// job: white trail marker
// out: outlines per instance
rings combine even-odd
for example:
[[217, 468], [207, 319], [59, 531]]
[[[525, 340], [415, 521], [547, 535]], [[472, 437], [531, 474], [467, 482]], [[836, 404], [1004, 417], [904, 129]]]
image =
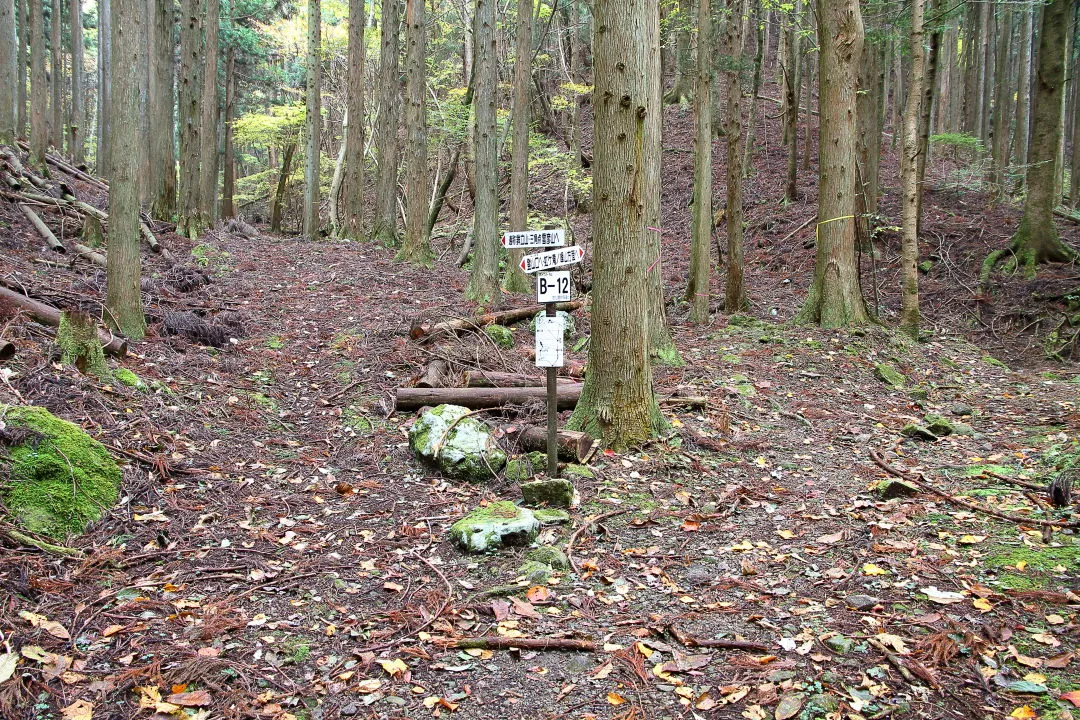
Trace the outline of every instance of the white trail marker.
[[580, 263], [584, 256], [584, 249], [576, 245], [540, 253], [524, 256], [518, 265], [523, 272], [530, 274], [540, 271]]
[[556, 229], [519, 231], [511, 231], [503, 234], [501, 240], [503, 247], [510, 249], [545, 247], [560, 247], [566, 245], [565, 230], [561, 228]]

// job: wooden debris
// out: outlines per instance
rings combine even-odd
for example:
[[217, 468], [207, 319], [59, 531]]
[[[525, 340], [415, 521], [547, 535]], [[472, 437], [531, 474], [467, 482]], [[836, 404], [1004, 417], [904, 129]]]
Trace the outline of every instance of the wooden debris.
[[51, 249], [60, 253], [66, 253], [66, 248], [59, 241], [37, 213], [24, 203], [17, 203], [18, 207], [32, 224]]
[[532, 376], [523, 374], [480, 370], [472, 370], [465, 373], [465, 387], [544, 387], [545, 379], [539, 376]]
[[[474, 317], [457, 318], [429, 325], [417, 324], [412, 327], [410, 334], [414, 340], [426, 340], [439, 335], [454, 334], [464, 331], [479, 329], [492, 324], [510, 325], [532, 317], [546, 308], [540, 305], [526, 307], [493, 313], [489, 313]], [[577, 309], [583, 306], [583, 300], [556, 304], [556, 309], [569, 312]]]
[[497, 636], [481, 637], [459, 638], [448, 641], [447, 646], [452, 648], [465, 649], [506, 650], [512, 649], [529, 650], [558, 650], [592, 652], [597, 652], [597, 645], [594, 641], [565, 638], [513, 638]]
[[[563, 461], [581, 463], [588, 455], [593, 445], [593, 438], [586, 433], [568, 430], [560, 430], [557, 434], [558, 458]], [[547, 448], [547, 441], [546, 428], [530, 426], [504, 425], [499, 428], [510, 438], [517, 442], [523, 450], [546, 452]]]
[[[9, 301], [29, 314], [32, 318], [41, 323], [54, 327], [58, 327], [60, 323], [61, 311], [55, 308], [4, 287], [0, 287], [0, 297]], [[104, 352], [119, 356], [125, 355], [127, 351], [127, 340], [106, 331], [99, 329], [98, 336], [102, 343]]]
[[[426, 406], [434, 406], [442, 404], [451, 404], [463, 406], [471, 409], [492, 408], [506, 405], [523, 403], [536, 400], [543, 401], [546, 396], [546, 389], [542, 387], [527, 387], [523, 388], [398, 388], [396, 392], [396, 406], [398, 410], [413, 410]], [[557, 389], [558, 405], [559, 409], [571, 409], [576, 406], [583, 386], [579, 383], [560, 383]]]

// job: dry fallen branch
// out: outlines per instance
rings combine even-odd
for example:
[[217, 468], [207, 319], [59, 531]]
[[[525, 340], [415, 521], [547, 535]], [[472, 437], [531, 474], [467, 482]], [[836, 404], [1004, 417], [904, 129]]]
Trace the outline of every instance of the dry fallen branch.
[[[9, 289], [5, 287], [0, 287], [0, 298], [7, 300], [29, 314], [32, 318], [41, 323], [54, 327], [59, 327], [61, 312], [57, 309]], [[127, 341], [110, 333], [98, 329], [98, 336], [105, 352], [119, 356], [125, 355], [127, 351]]]
[[493, 636], [487, 637], [457, 638], [447, 642], [447, 647], [466, 649], [506, 650], [510, 649], [533, 650], [559, 650], [593, 652], [597, 651], [596, 643], [592, 641], [566, 638], [514, 638]]
[[[425, 340], [441, 334], [453, 334], [464, 331], [479, 329], [492, 324], [509, 325], [532, 317], [546, 308], [540, 305], [486, 314], [474, 317], [458, 318], [428, 325], [414, 325], [409, 333], [414, 340]], [[556, 304], [556, 309], [570, 312], [583, 306], [583, 300]]]

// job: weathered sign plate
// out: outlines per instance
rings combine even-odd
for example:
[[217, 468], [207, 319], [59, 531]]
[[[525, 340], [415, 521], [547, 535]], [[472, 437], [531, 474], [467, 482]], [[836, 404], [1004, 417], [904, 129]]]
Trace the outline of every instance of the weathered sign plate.
[[572, 285], [571, 274], [569, 270], [558, 271], [538, 272], [536, 276], [536, 297], [538, 303], [569, 302], [572, 296]]
[[509, 231], [504, 233], [501, 240], [504, 247], [509, 249], [543, 247], [560, 247], [566, 245], [565, 230], [561, 228], [555, 229], [520, 231]]
[[536, 318], [536, 358], [535, 363], [537, 367], [562, 367], [564, 363], [564, 318], [558, 315], [554, 316], [543, 315]]
[[577, 245], [525, 256], [518, 265], [525, 273], [532, 273], [578, 263], [583, 259], [584, 251], [582, 247]]

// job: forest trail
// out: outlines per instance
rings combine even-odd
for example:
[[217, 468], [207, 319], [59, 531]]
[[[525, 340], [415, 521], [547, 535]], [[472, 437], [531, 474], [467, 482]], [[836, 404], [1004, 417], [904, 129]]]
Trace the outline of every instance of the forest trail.
[[[70, 572], [70, 582], [26, 580], [49, 577], [46, 557], [22, 553], [0, 575], [23, 609], [60, 622], [76, 640], [75, 648], [40, 629], [20, 630], [22, 641], [43, 648], [42, 669], [73, 659], [80, 672], [48, 682], [119, 712], [182, 685], [215, 713], [279, 718], [388, 717], [676, 717], [691, 707], [710, 716], [764, 718], [797, 707], [809, 717], [908, 710], [918, 717], [970, 717], [1027, 706], [1065, 709], [1075, 667], [1078, 549], [1075, 531], [1055, 532], [1048, 544], [1036, 523], [1002, 521], [924, 493], [884, 499], [873, 487], [888, 477], [870, 454], [879, 451], [896, 467], [920, 470], [931, 485], [1000, 511], [1033, 519], [1051, 517], [1008, 477], [1040, 482], [1080, 428], [1076, 373], [1014, 372], [955, 335], [915, 345], [881, 329], [828, 331], [732, 315], [701, 329], [675, 324], [686, 367], [657, 369], [658, 392], [707, 396], [706, 409], [667, 408], [670, 434], [632, 454], [595, 456], [575, 481], [583, 498], [569, 524], [546, 527], [537, 542], [570, 551], [580, 572], [560, 571], [546, 579], [522, 576], [525, 549], [489, 556], [464, 556], [445, 539], [448, 526], [480, 501], [518, 498], [517, 484], [503, 477], [483, 486], [450, 483], [414, 459], [403, 432], [411, 416], [391, 413], [393, 388], [411, 382], [433, 355], [491, 370], [527, 371], [532, 335], [525, 322], [515, 329], [515, 348], [498, 351], [479, 333], [422, 345], [407, 340], [411, 325], [458, 314], [466, 275], [442, 259], [439, 274], [393, 263], [392, 251], [368, 244], [251, 240], [220, 233], [190, 251], [214, 281], [183, 298], [187, 306], [226, 309], [242, 316], [243, 335], [217, 352], [176, 337], [153, 337], [123, 364], [160, 388], [151, 394], [47, 368], [23, 390], [41, 386], [45, 405], [59, 403], [112, 447], [153, 462], [131, 462], [124, 471], [129, 500], [77, 544], [94, 553]], [[596, 652], [446, 648], [457, 637], [594, 642]], [[900, 433], [938, 413], [962, 432], [929, 443]], [[687, 638], [749, 641], [745, 649], [687, 648]], [[902, 387], [885, 383], [881, 363], [905, 375]], [[588, 333], [587, 312], [577, 311], [579, 334]]]

